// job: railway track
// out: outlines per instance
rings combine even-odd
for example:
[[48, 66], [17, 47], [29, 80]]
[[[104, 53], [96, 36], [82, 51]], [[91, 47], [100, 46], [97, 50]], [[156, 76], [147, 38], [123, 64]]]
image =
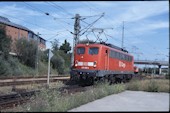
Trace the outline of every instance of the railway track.
[[[0, 111], [6, 109], [12, 108], [18, 105], [20, 105], [29, 101], [31, 97], [37, 93], [41, 92], [41, 90], [34, 90], [32, 91], [22, 92], [14, 94], [2, 95], [0, 97]], [[62, 93], [62, 97], [63, 96], [76, 93], [79, 92], [83, 92], [87, 90], [90, 90], [88, 89], [92, 87], [91, 86], [83, 87], [81, 87], [77, 85], [72, 85], [74, 86], [66, 86], [58, 88], [52, 88], [49, 90], [53, 91], [51, 90], [56, 90]]]
[[[5, 86], [16, 85], [21, 85], [35, 83], [43, 83], [47, 82], [47, 76], [45, 77], [24, 77], [10, 78], [6, 78], [6, 79], [4, 78], [0, 78], [0, 85], [1, 87]], [[70, 79], [70, 77], [68, 76], [51, 76], [50, 78], [50, 82], [61, 81], [66, 81]]]
[[[29, 101], [32, 95], [33, 96], [36, 92], [40, 92], [42, 90], [33, 90], [35, 91], [20, 92], [15, 94], [1, 95], [0, 98], [0, 111], [4, 109], [12, 108], [13, 107], [17, 105], [25, 103]], [[67, 86], [66, 84], [66, 86], [58, 88], [52, 88], [49, 90], [56, 90], [62, 93], [63, 96], [76, 93], [79, 92], [83, 92], [87, 90], [88, 90], [94, 86], [79, 87], [81, 86], [75, 85], [71, 85]], [[140, 80], [145, 79], [149, 79], [144, 77], [139, 76], [135, 76], [135, 79], [139, 79]]]
[[30, 98], [32, 96], [37, 92], [40, 92], [40, 90], [35, 90], [33, 91], [25, 92], [13, 94], [3, 95], [0, 96], [0, 110], [1, 110], [13, 107], [20, 104], [27, 102]]

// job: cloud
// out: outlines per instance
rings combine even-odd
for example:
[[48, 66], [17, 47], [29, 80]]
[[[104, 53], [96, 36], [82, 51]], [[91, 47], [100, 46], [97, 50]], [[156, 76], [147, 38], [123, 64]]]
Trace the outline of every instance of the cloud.
[[[29, 4], [41, 9], [44, 11], [48, 11], [49, 14], [53, 16], [47, 16], [36, 10], [30, 8], [23, 4], [25, 3], [16, 2], [12, 5], [9, 3], [2, 3], [0, 12], [10, 16], [6, 16], [13, 22], [27, 27], [32, 30], [36, 33], [38, 32], [44, 34], [52, 34], [50, 35], [42, 35], [43, 38], [48, 39], [54, 36], [58, 31], [67, 30], [74, 32], [74, 19], [63, 19], [66, 18], [71, 18], [72, 16], [67, 14], [70, 13], [74, 16], [78, 13], [81, 16], [90, 16], [98, 14], [105, 12], [105, 16], [95, 23], [94, 26], [96, 28], [115, 28], [112, 30], [106, 30], [106, 33], [112, 36], [114, 38], [109, 38], [108, 42], [112, 42], [116, 45], [121, 45], [122, 31], [122, 21], [125, 21], [125, 41], [125, 46], [129, 46], [134, 45], [145, 43], [146, 40], [137, 37], [144, 37], [143, 35], [147, 36], [153, 34], [159, 33], [161, 29], [169, 29], [169, 20], [165, 20], [159, 17], [163, 15], [163, 14], [168, 15], [169, 11], [169, 6], [168, 1], [143, 1], [123, 2], [119, 1], [113, 2], [108, 2], [103, 1], [95, 2], [72, 2], [54, 2], [66, 10], [57, 9], [50, 5], [45, 2], [30, 2]], [[72, 46], [73, 39], [73, 35], [66, 31], [53, 38], [58, 38], [61, 44], [66, 38]], [[98, 17], [92, 17], [84, 20], [85, 22], [90, 23], [94, 22]], [[81, 21], [80, 24], [82, 29], [88, 25]], [[96, 40], [96, 37], [92, 34], [87, 36], [91, 39]], [[12, 16], [25, 21], [21, 21], [10, 17]], [[106, 39], [103, 33], [101, 37], [104, 41]], [[86, 34], [81, 37], [81, 39], [86, 39]], [[27, 21], [37, 25], [31, 25], [33, 24], [26, 23]], [[54, 20], [54, 17], [59, 18], [59, 19]], [[50, 47], [49, 41], [47, 46]], [[37, 27], [41, 25], [43, 27]], [[155, 16], [157, 18], [155, 21]], [[66, 24], [70, 23], [71, 25]]]
[[132, 33], [130, 34], [136, 34], [136, 36], [140, 36], [144, 34], [148, 34], [149, 32], [149, 34], [153, 33], [157, 33], [158, 31], [155, 30], [164, 29], [164, 28], [167, 29], [169, 28], [169, 22], [165, 21], [143, 21], [143, 22], [136, 24], [133, 25], [133, 26], [126, 28], [126, 30], [128, 33], [128, 34]]
[[6, 14], [10, 14], [12, 16], [16, 16], [14, 17], [18, 16], [22, 17], [25, 16], [23, 17], [34, 16], [41, 16], [41, 13], [37, 12], [38, 11], [29, 10], [28, 8], [24, 7], [19, 7], [15, 5], [17, 4], [15, 4], [11, 5], [1, 6], [1, 8], [0, 12], [2, 12]]

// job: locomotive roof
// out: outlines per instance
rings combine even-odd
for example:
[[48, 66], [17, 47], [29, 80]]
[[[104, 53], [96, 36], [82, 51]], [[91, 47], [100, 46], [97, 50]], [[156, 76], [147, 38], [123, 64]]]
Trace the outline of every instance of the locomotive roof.
[[102, 44], [110, 47], [121, 51], [129, 53], [128, 52], [128, 51], [124, 49], [114, 45], [109, 43], [102, 42], [98, 44]]
[[[95, 43], [89, 43], [92, 44], [101, 44], [115, 49], [128, 53], [128, 51], [124, 49], [119, 47], [112, 44], [103, 42], [97, 43], [93, 42]], [[84, 43], [78, 43], [81, 44], [86, 44]]]

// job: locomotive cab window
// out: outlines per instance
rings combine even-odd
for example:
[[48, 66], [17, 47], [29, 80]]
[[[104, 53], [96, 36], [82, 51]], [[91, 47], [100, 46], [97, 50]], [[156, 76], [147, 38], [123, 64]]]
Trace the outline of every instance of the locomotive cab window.
[[93, 47], [89, 48], [89, 54], [93, 55], [94, 54], [98, 54], [99, 48], [97, 47]]
[[85, 52], [85, 48], [83, 47], [78, 47], [77, 50], [77, 54], [84, 54]]

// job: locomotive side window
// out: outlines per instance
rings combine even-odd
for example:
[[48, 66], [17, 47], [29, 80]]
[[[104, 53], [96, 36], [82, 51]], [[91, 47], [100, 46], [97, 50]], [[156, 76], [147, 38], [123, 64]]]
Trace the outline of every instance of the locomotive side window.
[[94, 54], [98, 54], [99, 48], [97, 47], [93, 47], [89, 48], [89, 54], [93, 55]]
[[131, 62], [132, 61], [132, 57], [128, 55], [121, 53], [111, 50], [110, 53], [110, 57], [112, 58], [116, 58], [122, 60], [130, 61]]
[[113, 58], [115, 57], [115, 51], [110, 50], [110, 57]]
[[77, 50], [77, 54], [84, 54], [85, 52], [85, 48], [83, 47], [78, 47]]
[[132, 57], [130, 55], [130, 61], [132, 61]]

